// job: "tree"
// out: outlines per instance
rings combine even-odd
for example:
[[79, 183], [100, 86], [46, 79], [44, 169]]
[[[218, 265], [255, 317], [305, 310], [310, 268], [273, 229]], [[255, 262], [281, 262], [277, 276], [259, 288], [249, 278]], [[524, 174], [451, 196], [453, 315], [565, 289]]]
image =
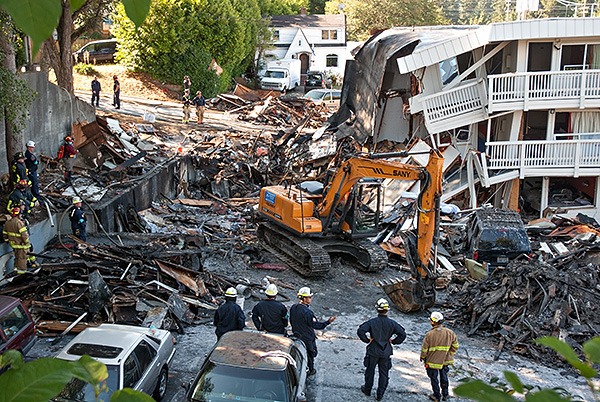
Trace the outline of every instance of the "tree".
[[344, 3], [343, 11], [347, 18], [347, 32], [349, 40], [365, 40], [377, 31], [391, 28], [395, 26], [418, 26], [443, 24], [445, 20], [438, 5], [435, 0], [363, 0], [351, 0], [345, 1], [334, 0], [326, 2], [325, 13], [339, 13], [339, 4]]
[[[190, 75], [193, 84], [199, 85], [199, 89], [209, 97], [226, 89], [233, 75], [241, 73], [253, 60], [260, 21], [260, 10], [256, 0], [224, 0], [217, 2], [206, 0], [154, 0], [146, 22], [136, 30], [125, 16], [123, 8], [119, 6], [114, 20], [115, 24], [113, 31], [121, 44], [116, 58], [135, 70], [147, 72], [157, 78], [173, 83], [179, 83], [184, 75]], [[217, 76], [214, 66], [213, 60], [223, 69], [222, 73]]]
[[260, 9], [262, 16], [287, 15], [291, 15], [299, 13], [302, 7], [308, 8], [309, 6], [308, 0], [258, 0], [258, 5]]
[[12, 21], [9, 15], [0, 10], [0, 58], [2, 62], [0, 65], [0, 119], [3, 119], [5, 134], [8, 166], [10, 166], [12, 161], [12, 156], [17, 152], [22, 150], [24, 142], [22, 132], [25, 122], [26, 115], [30, 104], [33, 99], [34, 93], [25, 82], [19, 79], [16, 74], [15, 42], [19, 33]]

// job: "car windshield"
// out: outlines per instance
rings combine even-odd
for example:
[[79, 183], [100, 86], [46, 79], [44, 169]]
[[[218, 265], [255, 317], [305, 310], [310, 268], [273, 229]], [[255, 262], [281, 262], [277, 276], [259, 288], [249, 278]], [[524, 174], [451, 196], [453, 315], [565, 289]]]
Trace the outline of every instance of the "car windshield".
[[325, 96], [326, 92], [321, 91], [317, 91], [313, 90], [308, 92], [304, 95], [305, 98], [313, 100], [321, 100]]
[[309, 74], [307, 79], [309, 80], [316, 81], [321, 81], [322, 78], [320, 74]]
[[480, 236], [478, 249], [482, 251], [521, 252], [526, 253], [530, 252], [529, 240], [525, 231], [519, 228], [503, 227], [502, 228], [486, 229], [483, 230]]
[[290, 397], [285, 385], [287, 383], [284, 371], [269, 371], [235, 367], [216, 365], [209, 362], [206, 369], [195, 385], [192, 395], [192, 401], [203, 402], [229, 401], [256, 402], [288, 402]]
[[78, 379], [73, 379], [69, 382], [58, 396], [53, 400], [62, 402], [71, 401], [88, 401], [92, 402], [99, 401], [108, 401], [113, 393], [119, 389], [119, 367], [114, 365], [107, 365], [108, 377], [105, 383], [106, 386], [101, 385], [102, 392], [100, 394], [97, 400], [94, 391], [94, 387], [90, 384]]
[[280, 71], [275, 71], [267, 70], [265, 74], [265, 77], [272, 78], [285, 78], [284, 72]]

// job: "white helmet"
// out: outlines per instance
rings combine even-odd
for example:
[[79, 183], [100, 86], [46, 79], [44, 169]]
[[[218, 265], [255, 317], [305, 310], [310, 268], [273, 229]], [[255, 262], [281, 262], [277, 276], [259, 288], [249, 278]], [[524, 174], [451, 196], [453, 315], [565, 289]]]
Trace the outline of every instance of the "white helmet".
[[305, 297], [309, 297], [313, 296], [313, 293], [311, 293], [311, 289], [308, 287], [303, 287], [299, 289], [298, 293], [298, 297], [300, 298]]
[[234, 287], [230, 287], [226, 290], [225, 295], [225, 297], [237, 297], [237, 291]]
[[376, 305], [377, 310], [389, 310], [389, 302], [384, 298], [379, 298], [381, 299], [377, 300]]
[[77, 196], [74, 196], [72, 202], [73, 204], [80, 203], [82, 202], [81, 198]]
[[436, 311], [431, 313], [430, 320], [434, 323], [439, 323], [443, 322], [444, 318], [442, 314], [442, 313]]
[[278, 290], [276, 285], [272, 283], [268, 285], [265, 292], [267, 296], [275, 296], [278, 294]]
[[35, 147], [35, 142], [30, 140], [30, 142], [29, 140], [26, 144], [27, 147]]

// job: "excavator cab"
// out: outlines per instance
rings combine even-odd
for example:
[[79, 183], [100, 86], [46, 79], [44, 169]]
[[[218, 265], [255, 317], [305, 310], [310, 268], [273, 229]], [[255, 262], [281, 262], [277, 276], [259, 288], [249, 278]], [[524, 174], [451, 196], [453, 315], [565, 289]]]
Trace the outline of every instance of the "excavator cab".
[[340, 214], [340, 229], [349, 239], [356, 239], [368, 237], [372, 237], [378, 234], [382, 211], [383, 191], [382, 180], [366, 178], [358, 181], [348, 195], [348, 199], [341, 206], [342, 211]]

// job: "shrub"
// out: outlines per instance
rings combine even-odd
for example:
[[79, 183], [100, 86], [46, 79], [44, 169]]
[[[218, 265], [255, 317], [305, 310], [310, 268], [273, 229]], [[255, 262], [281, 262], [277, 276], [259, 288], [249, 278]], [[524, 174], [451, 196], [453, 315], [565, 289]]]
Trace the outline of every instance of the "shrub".
[[94, 75], [98, 75], [98, 73], [94, 68], [93, 66], [89, 64], [79, 63], [74, 66], [75, 73], [76, 72], [82, 75], [90, 76]]

